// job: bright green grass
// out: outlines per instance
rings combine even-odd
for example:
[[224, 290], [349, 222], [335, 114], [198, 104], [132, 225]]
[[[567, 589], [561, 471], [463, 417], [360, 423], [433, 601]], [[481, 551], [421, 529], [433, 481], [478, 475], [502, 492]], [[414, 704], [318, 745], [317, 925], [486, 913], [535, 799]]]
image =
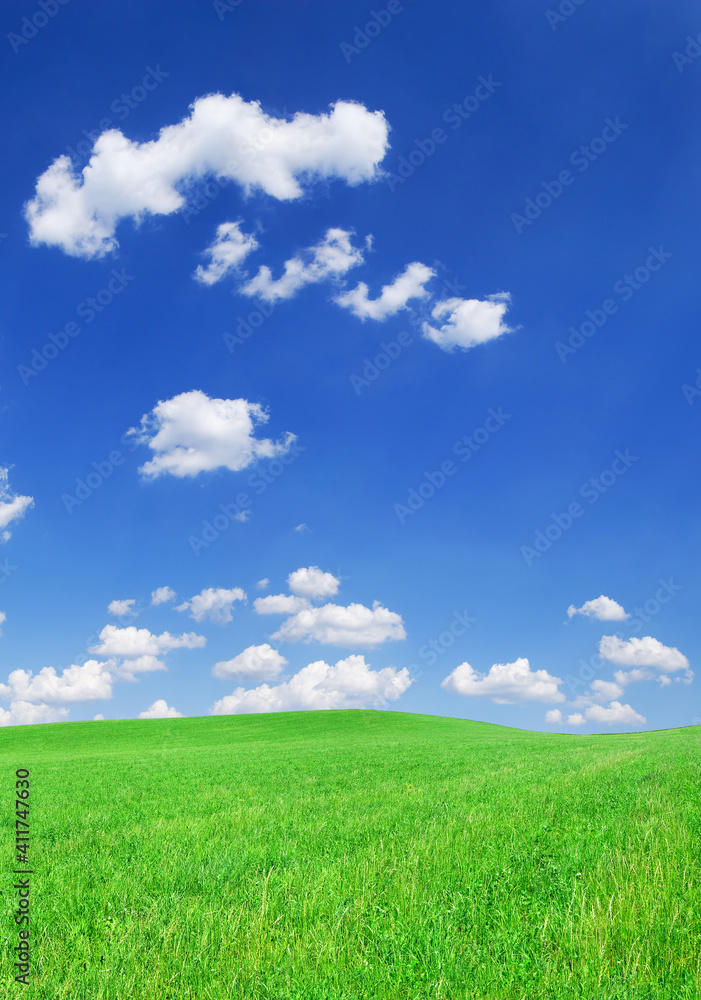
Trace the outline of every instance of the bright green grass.
[[[353, 1000], [474, 998], [478, 1000], [575, 1000], [689, 1000], [701, 997], [701, 727], [632, 735], [568, 736], [533, 733], [459, 720], [383, 712], [343, 711], [166, 720], [67, 723], [0, 730], [3, 936], [6, 940], [0, 995], [62, 1000], [208, 1000], [214, 998], [293, 1000]], [[33, 985], [28, 989], [13, 982], [8, 950], [17, 943], [12, 892], [14, 769], [31, 768], [33, 864]]]

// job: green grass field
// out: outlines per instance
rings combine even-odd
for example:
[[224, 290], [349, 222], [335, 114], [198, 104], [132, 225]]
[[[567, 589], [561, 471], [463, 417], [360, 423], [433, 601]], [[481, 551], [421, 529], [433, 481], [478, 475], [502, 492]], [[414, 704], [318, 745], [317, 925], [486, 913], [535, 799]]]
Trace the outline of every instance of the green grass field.
[[[69, 723], [1, 729], [4, 936], [3, 996], [75, 1000], [207, 1000], [211, 998], [310, 1000], [593, 998], [600, 1000], [690, 1000], [701, 996], [701, 727], [641, 734], [588, 736], [537, 734], [469, 721], [385, 712], [341, 711], [160, 720]], [[14, 771], [23, 766], [31, 770], [32, 985], [15, 984], [10, 950], [18, 943], [13, 913]]]

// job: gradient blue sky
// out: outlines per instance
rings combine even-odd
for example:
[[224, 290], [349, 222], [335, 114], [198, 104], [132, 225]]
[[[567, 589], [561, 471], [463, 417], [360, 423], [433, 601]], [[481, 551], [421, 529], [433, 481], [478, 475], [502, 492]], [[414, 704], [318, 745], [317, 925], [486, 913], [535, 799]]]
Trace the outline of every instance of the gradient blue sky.
[[[53, 667], [57, 679], [36, 718], [133, 718], [160, 700], [184, 715], [205, 715], [240, 683], [212, 677], [212, 667], [270, 639], [285, 617], [255, 614], [255, 598], [288, 592], [286, 577], [298, 568], [316, 566], [340, 580], [334, 604], [382, 605], [401, 619], [407, 638], [377, 643], [281, 642], [286, 680], [310, 663], [363, 655], [372, 672], [393, 668], [406, 690], [397, 700], [365, 700], [354, 690], [340, 703], [476, 719], [529, 729], [584, 732], [675, 727], [698, 722], [696, 686], [678, 656], [696, 666], [700, 596], [698, 432], [701, 414], [698, 283], [701, 15], [693, 2], [553, 4], [503, 0], [481, 5], [408, 1], [401, 4], [329, 3], [83, 2], [39, 5], [21, 0], [2, 11], [5, 169], [0, 220], [5, 287], [2, 333], [2, 468], [8, 468], [5, 503], [20, 495], [34, 498], [0, 550], [4, 724], [29, 721], [33, 708], [13, 707], [9, 673]], [[371, 180], [303, 179], [303, 196], [281, 201], [262, 191], [184, 181], [185, 210], [118, 222], [118, 248], [100, 257], [71, 256], [58, 245], [32, 245], [24, 208], [51, 162], [68, 151], [80, 173], [97, 135], [109, 126], [140, 144], [187, 117], [192, 102], [212, 93], [237, 94], [274, 118], [326, 114], [339, 99], [385, 114], [389, 145]], [[258, 437], [296, 436], [299, 453], [259, 496], [247, 484], [267, 459], [237, 472], [222, 467], [190, 477], [146, 477], [138, 471], [154, 454], [124, 434], [157, 405], [194, 389], [213, 399], [245, 399], [270, 413]], [[87, 653], [106, 625], [203, 635], [207, 645], [170, 652], [163, 669], [125, 680], [112, 660], [112, 698], [70, 701], [61, 680], [64, 669], [109, 657]], [[283, 262], [319, 242], [331, 226], [374, 239], [363, 260], [338, 282], [318, 282], [279, 302], [248, 339], [230, 339], [261, 303], [239, 291], [263, 263], [279, 276]], [[507, 333], [469, 349], [444, 350], [421, 334], [436, 302], [451, 298], [484, 301], [508, 292]], [[412, 261], [434, 269], [429, 295], [380, 321], [361, 320], [331, 299], [365, 281], [372, 299]], [[261, 244], [236, 272], [209, 287], [192, 278], [220, 224], [234, 221]], [[536, 699], [531, 680], [505, 704], [496, 665], [526, 658], [532, 672], [546, 671], [566, 700]], [[208, 588], [243, 588], [229, 623], [195, 619], [174, 606]], [[248, 519], [233, 522], [196, 555], [191, 538], [241, 491], [253, 496]], [[67, 511], [65, 497], [116, 449], [124, 459], [87, 499]], [[510, 416], [465, 463], [455, 458], [454, 444], [484, 425], [491, 409]], [[453, 459], [457, 471], [412, 515], [397, 514], [426, 477]], [[71, 320], [81, 332], [34, 376], [22, 368]], [[365, 387], [352, 378], [403, 332], [412, 341]], [[582, 513], [545, 551], [530, 556], [538, 533], [579, 501]], [[612, 622], [566, 612], [604, 594], [632, 617]], [[565, 718], [615, 701], [646, 721], [606, 721], [598, 709], [578, 727]], [[618, 634], [628, 662], [600, 661], [582, 673], [603, 636]], [[611, 469], [618, 451], [633, 457], [593, 504], [584, 484]], [[590, 691], [588, 679], [614, 682], [615, 670], [642, 672], [615, 697]], [[90, 323], [87, 300], [108, 286], [115, 270], [124, 287]], [[440, 685], [465, 662], [475, 671], [471, 694]], [[466, 119], [450, 110], [483, 86], [493, 87]], [[134, 599], [138, 616], [115, 618], [106, 608], [112, 600]], [[151, 592], [162, 585], [175, 589], [179, 601], [151, 606]], [[411, 157], [437, 128], [446, 136], [431, 155]], [[590, 312], [601, 325], [563, 352]], [[448, 632], [458, 613], [473, 620], [456, 641]], [[627, 640], [648, 636], [658, 643], [635, 649]], [[374, 11], [385, 24], [364, 33]], [[545, 713], [558, 710], [563, 722], [545, 722]]]

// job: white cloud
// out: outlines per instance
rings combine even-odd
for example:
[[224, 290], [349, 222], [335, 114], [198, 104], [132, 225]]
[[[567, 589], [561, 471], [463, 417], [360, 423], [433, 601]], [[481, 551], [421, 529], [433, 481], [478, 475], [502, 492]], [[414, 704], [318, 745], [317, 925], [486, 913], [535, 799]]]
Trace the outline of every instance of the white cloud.
[[258, 248], [259, 244], [254, 236], [241, 231], [239, 222], [228, 222], [220, 224], [217, 228], [216, 236], [211, 245], [204, 251], [204, 255], [210, 258], [208, 266], [199, 265], [195, 272], [195, 278], [202, 284], [213, 285], [238, 267], [248, 254]]
[[168, 670], [166, 664], [154, 654], [145, 654], [136, 657], [123, 659], [119, 662], [115, 668], [115, 672], [116, 676], [123, 680], [134, 682], [137, 680], [136, 673], [143, 673]]
[[294, 527], [295, 532], [309, 533], [312, 530], [305, 523], [301, 523]]
[[246, 601], [246, 594], [240, 587], [230, 589], [218, 588], [209, 588], [204, 590], [176, 608], [179, 612], [190, 610], [190, 617], [199, 622], [207, 618], [222, 625], [232, 621], [232, 612], [234, 601]]
[[288, 661], [276, 650], [267, 643], [250, 646], [231, 660], [217, 662], [212, 671], [213, 676], [222, 679], [237, 679], [247, 681], [257, 681], [274, 680], [281, 674]]
[[303, 668], [288, 681], [271, 687], [267, 683], [249, 691], [240, 686], [232, 694], [216, 702], [211, 711], [213, 715], [228, 714], [371, 707], [379, 708], [399, 698], [413, 682], [406, 667], [400, 670], [390, 667], [377, 671], [372, 671], [362, 655], [352, 655], [332, 666], [323, 661], [316, 661]]
[[302, 640], [308, 643], [313, 640], [323, 644], [346, 646], [375, 646], [388, 640], [400, 640], [406, 637], [401, 616], [375, 603], [372, 610], [360, 604], [352, 604], [346, 607], [328, 603], [320, 607], [301, 610], [285, 621], [273, 635], [273, 639], [294, 642]]
[[60, 676], [53, 667], [45, 667], [34, 677], [31, 671], [19, 669], [10, 672], [7, 684], [0, 684], [0, 699], [16, 702], [62, 704], [112, 698], [112, 676], [108, 667], [112, 665], [89, 659], [83, 666], [73, 665], [65, 669]]
[[257, 589], [263, 589], [267, 588], [270, 582], [268, 578], [264, 578], [260, 580], [255, 585]]
[[367, 283], [361, 282], [354, 288], [336, 297], [335, 302], [342, 307], [350, 309], [352, 313], [362, 320], [369, 319], [381, 321], [407, 307], [408, 302], [413, 299], [423, 299], [429, 296], [429, 291], [423, 286], [436, 275], [434, 270], [419, 262], [411, 262], [390, 284], [383, 286], [379, 298], [369, 299]]
[[182, 714], [172, 707], [169, 707], [164, 699], [158, 699], [146, 710], [139, 713], [138, 718], [145, 719], [182, 718]]
[[600, 656], [623, 667], [653, 667], [664, 673], [669, 673], [682, 669], [689, 670], [689, 661], [677, 648], [665, 646], [658, 640], [650, 636], [623, 640], [615, 636], [603, 636], [599, 645]]
[[567, 724], [572, 726], [576, 726], [583, 725], [586, 721], [584, 717], [581, 713], [574, 713], [567, 716]]
[[287, 260], [284, 264], [283, 274], [279, 279], [273, 279], [271, 269], [266, 266], [261, 266], [257, 274], [240, 288], [241, 292], [246, 295], [259, 297], [268, 302], [291, 298], [305, 285], [319, 282], [328, 278], [339, 278], [351, 268], [363, 262], [363, 252], [351, 245], [351, 232], [337, 228], [330, 228], [320, 243], [309, 248], [300, 255]]
[[[21, 519], [29, 508], [35, 504], [32, 497], [13, 494], [8, 484], [9, 468], [0, 466], [0, 529], [6, 529], [13, 521]], [[7, 542], [11, 536], [11, 532], [5, 530], [2, 535], [2, 541]]]
[[291, 595], [280, 594], [278, 595], [271, 595], [261, 598], [254, 599], [254, 609], [257, 614], [293, 614], [299, 611], [310, 607], [309, 601], [305, 598]]
[[311, 599], [319, 599], [334, 596], [339, 588], [340, 581], [330, 573], [321, 571], [318, 566], [303, 567], [291, 573], [287, 579], [288, 586], [292, 593]]
[[598, 705], [594, 705], [587, 709], [585, 713], [587, 719], [610, 724], [618, 723], [629, 724], [644, 724], [647, 719], [633, 710], [629, 704], [622, 704], [617, 701], [612, 701], [608, 707]]
[[440, 348], [450, 353], [457, 347], [465, 350], [513, 331], [504, 323], [504, 317], [510, 303], [510, 294], [501, 292], [490, 296], [485, 300], [452, 298], [436, 303], [431, 312], [432, 319], [439, 322], [438, 327], [426, 322], [422, 324], [423, 336], [437, 344]]
[[486, 675], [478, 673], [466, 662], [458, 666], [440, 685], [445, 689], [464, 696], [487, 697], [497, 704], [516, 704], [524, 701], [561, 702], [565, 700], [565, 696], [558, 691], [558, 685], [562, 683], [561, 679], [551, 675], [544, 669], [532, 671], [527, 658], [518, 658], [514, 663], [494, 664]]
[[630, 617], [621, 605], [608, 597], [601, 595], [600, 597], [588, 601], [578, 608], [571, 604], [567, 610], [567, 614], [570, 619], [577, 614], [601, 621], [617, 621], [624, 620]]
[[592, 681], [589, 692], [584, 693], [575, 699], [572, 704], [577, 707], [584, 707], [598, 702], [611, 701], [620, 697], [623, 693], [624, 686], [619, 683], [600, 679]]
[[154, 478], [167, 473], [178, 477], [195, 476], [202, 472], [222, 468], [237, 472], [250, 465], [258, 458], [271, 458], [286, 453], [296, 436], [287, 432], [283, 441], [275, 442], [269, 439], [257, 439], [254, 435], [254, 426], [267, 422], [269, 416], [261, 406], [243, 399], [225, 399], [211, 398], [199, 390], [192, 390], [158, 403], [150, 413], [143, 416], [140, 428], [133, 428], [128, 432], [135, 436], [139, 443], [147, 444], [156, 455], [138, 470], [146, 477]]
[[179, 648], [202, 648], [206, 643], [205, 637], [191, 632], [176, 636], [166, 631], [159, 635], [155, 635], [145, 628], [139, 629], [134, 625], [121, 628], [115, 625], [106, 625], [101, 631], [99, 644], [90, 648], [89, 652], [100, 655], [129, 658], [148, 657], [156, 657], [171, 650]]
[[102, 713], [98, 713], [93, 717], [93, 721], [105, 721], [105, 717]]
[[558, 709], [553, 709], [546, 712], [545, 718], [545, 722], [550, 724], [554, 724], [562, 722], [562, 712]]
[[151, 605], [158, 605], [172, 601], [177, 597], [176, 592], [168, 586], [163, 586], [152, 591], [151, 598]]
[[[7, 617], [5, 613], [4, 612], [0, 612], [0, 626], [5, 622]], [[0, 635], [2, 635], [2, 630], [0, 627]]]
[[114, 600], [110, 602], [107, 609], [109, 614], [120, 617], [127, 616], [134, 616], [138, 614], [134, 609], [135, 599], [125, 599], [123, 600]]
[[49, 705], [17, 701], [11, 703], [9, 710], [0, 708], [0, 727], [47, 723], [63, 721], [68, 716], [68, 710], [64, 708], [55, 708]]
[[80, 174], [75, 174], [68, 155], [59, 156], [37, 180], [35, 197], [24, 206], [32, 243], [61, 247], [67, 254], [88, 258], [99, 257], [118, 247], [115, 232], [120, 220], [130, 217], [137, 223], [148, 215], [169, 215], [185, 206], [192, 181], [210, 176], [235, 180], [247, 193], [256, 188], [279, 200], [297, 199], [303, 194], [302, 184], [325, 178], [340, 178], [352, 186], [378, 177], [377, 167], [387, 150], [388, 125], [382, 112], [370, 112], [361, 104], [344, 101], [335, 103], [328, 114], [296, 114], [290, 122], [266, 115], [258, 102], [246, 102], [238, 95], [215, 94], [195, 100], [188, 118], [161, 130], [157, 139], [142, 143], [132, 142], [115, 128], [102, 133], [94, 144], [90, 161]]

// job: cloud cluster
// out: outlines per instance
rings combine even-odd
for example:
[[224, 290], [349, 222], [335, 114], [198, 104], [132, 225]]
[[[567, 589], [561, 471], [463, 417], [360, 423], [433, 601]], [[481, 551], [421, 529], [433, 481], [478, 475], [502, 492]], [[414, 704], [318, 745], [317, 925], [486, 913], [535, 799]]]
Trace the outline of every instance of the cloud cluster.
[[279, 677], [288, 661], [276, 650], [267, 643], [251, 646], [230, 660], [217, 662], [213, 667], [212, 675], [220, 679], [236, 679], [244, 681], [262, 681], [273, 680]]
[[0, 699], [16, 702], [56, 704], [68, 704], [100, 699], [111, 699], [113, 678], [110, 669], [111, 664], [89, 659], [83, 666], [73, 665], [66, 669], [59, 675], [53, 667], [45, 667], [34, 676], [31, 671], [20, 669], [10, 672], [7, 684], [0, 684]]
[[457, 667], [443, 681], [441, 685], [444, 689], [461, 695], [475, 697], [486, 697], [498, 704], [514, 704], [526, 701], [553, 702], [565, 702], [565, 697], [559, 690], [562, 679], [551, 675], [544, 669], [532, 671], [527, 658], [519, 658], [512, 663], [502, 664], [494, 664], [486, 675], [478, 673], [469, 663], [465, 662]]
[[351, 232], [338, 228], [330, 228], [320, 243], [309, 248], [301, 254], [285, 261], [281, 277], [273, 279], [271, 269], [262, 265], [254, 277], [241, 286], [240, 291], [247, 296], [257, 296], [267, 302], [272, 302], [293, 297], [301, 288], [308, 284], [317, 283], [329, 278], [338, 279], [351, 268], [363, 262], [363, 252], [352, 245]]
[[376, 601], [371, 609], [356, 603], [346, 607], [334, 604], [327, 604], [320, 607], [303, 609], [285, 621], [273, 635], [273, 639], [292, 642], [303, 641], [307, 643], [314, 641], [328, 645], [373, 647], [389, 640], [400, 640], [407, 637], [400, 615], [381, 606]]
[[156, 456], [139, 469], [144, 477], [154, 479], [167, 473], [179, 478], [197, 476], [200, 472], [223, 468], [238, 472], [260, 458], [272, 458], [286, 453], [295, 440], [295, 435], [288, 433], [279, 442], [255, 437], [255, 426], [266, 423], [269, 417], [261, 406], [243, 399], [212, 399], [200, 390], [192, 390], [158, 403], [151, 412], [142, 416], [140, 428], [132, 428], [129, 432], [137, 441], [150, 447]]
[[230, 273], [236, 270], [247, 256], [259, 246], [258, 242], [253, 235], [242, 233], [239, 222], [226, 222], [218, 225], [215, 239], [204, 252], [204, 256], [210, 257], [207, 266], [199, 265], [195, 272], [195, 278], [201, 283], [207, 285], [213, 285]]
[[382, 287], [380, 296], [370, 300], [367, 283], [361, 282], [354, 288], [336, 297], [335, 302], [339, 305], [350, 310], [353, 314], [362, 320], [370, 319], [381, 321], [406, 308], [410, 300], [427, 298], [430, 294], [425, 285], [436, 275], [434, 270], [419, 262], [412, 262], [389, 284]]
[[689, 661], [677, 648], [665, 646], [658, 640], [650, 636], [623, 640], [616, 636], [603, 636], [599, 644], [599, 652], [601, 657], [622, 667], [654, 667], [662, 673], [670, 673], [681, 669], [689, 670]]
[[247, 597], [244, 591], [238, 587], [229, 589], [219, 588], [208, 588], [179, 605], [176, 610], [180, 612], [189, 611], [191, 617], [199, 623], [207, 618], [221, 624], [226, 624], [232, 620], [232, 611], [234, 603], [238, 601], [246, 602]]
[[156, 139], [145, 143], [132, 142], [116, 129], [105, 131], [96, 140], [88, 165], [77, 175], [67, 155], [59, 156], [37, 180], [35, 196], [24, 206], [32, 243], [59, 247], [69, 255], [87, 258], [99, 257], [116, 248], [115, 230], [122, 219], [131, 218], [137, 223], [149, 215], [169, 215], [184, 207], [193, 181], [210, 176], [232, 179], [247, 192], [258, 189], [281, 201], [299, 198], [303, 192], [302, 182], [338, 178], [352, 185], [376, 179], [378, 166], [387, 150], [388, 125], [382, 112], [369, 112], [362, 104], [338, 100], [326, 115], [298, 113], [289, 121], [267, 115], [258, 102], [246, 102], [238, 95], [215, 94], [194, 100], [190, 114], [179, 123], [163, 128]]
[[106, 625], [99, 635], [100, 643], [89, 648], [90, 653], [114, 658], [116, 664], [114, 670], [120, 678], [127, 680], [135, 680], [135, 674], [167, 669], [160, 657], [175, 649], [182, 648], [202, 648], [206, 643], [205, 637], [191, 632], [176, 636], [166, 631], [160, 635], [156, 635], [145, 628], [139, 629], [134, 625], [121, 628], [114, 625]]
[[621, 621], [631, 617], [620, 604], [608, 597], [601, 595], [600, 597], [585, 602], [582, 606], [578, 608], [571, 604], [566, 611], [569, 619], [576, 615], [581, 615], [595, 620], [604, 621]]
[[435, 323], [424, 322], [422, 326], [423, 337], [433, 342], [443, 350], [450, 353], [456, 348], [466, 350], [514, 331], [503, 321], [511, 300], [510, 293], [502, 292], [490, 296], [485, 300], [452, 298], [438, 302], [431, 311], [431, 316]]

